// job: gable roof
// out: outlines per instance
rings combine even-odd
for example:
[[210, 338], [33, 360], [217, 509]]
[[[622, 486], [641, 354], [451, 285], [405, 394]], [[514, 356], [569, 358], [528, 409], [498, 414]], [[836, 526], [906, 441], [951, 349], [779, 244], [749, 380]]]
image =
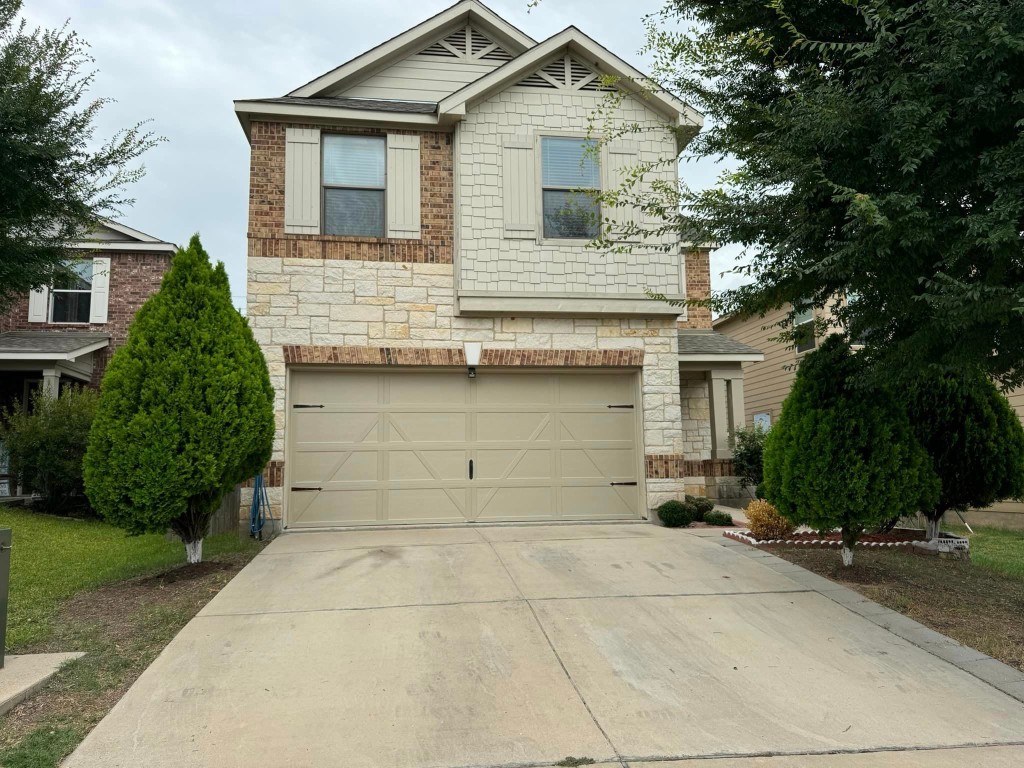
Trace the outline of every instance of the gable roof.
[[673, 119], [679, 127], [692, 129], [694, 135], [703, 124], [703, 116], [672, 94], [658, 86], [645, 75], [589, 37], [575, 27], [570, 26], [501, 66], [440, 101], [438, 107], [439, 115], [463, 116], [468, 105], [478, 102], [512, 85], [542, 66], [551, 58], [566, 50], [595, 67], [600, 73], [618, 77], [617, 87], [636, 94], [655, 110]]
[[73, 244], [73, 248], [80, 250], [96, 251], [101, 250], [150, 251], [174, 253], [178, 248], [175, 244], [162, 240], [118, 222], [108, 219], [101, 219], [100, 227], [96, 230], [87, 234]]
[[515, 56], [536, 45], [536, 41], [503, 19], [477, 0], [462, 0], [423, 22], [337, 67], [292, 91], [287, 95], [293, 97], [314, 97], [323, 95], [325, 91], [334, 91], [353, 81], [364, 78], [373, 72], [418, 51], [446, 32], [470, 21], [475, 23], [488, 33], [511, 54]]

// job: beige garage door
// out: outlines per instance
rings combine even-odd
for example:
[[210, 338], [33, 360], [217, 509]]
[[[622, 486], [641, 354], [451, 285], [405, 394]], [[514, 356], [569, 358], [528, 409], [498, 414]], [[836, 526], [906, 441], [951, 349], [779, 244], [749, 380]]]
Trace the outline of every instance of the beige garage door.
[[636, 373], [503, 373], [484, 370], [473, 380], [464, 372], [396, 372], [297, 369], [291, 372], [289, 386], [287, 481], [288, 486], [287, 525], [294, 527], [367, 524], [594, 519], [632, 519], [640, 516], [640, 501]]

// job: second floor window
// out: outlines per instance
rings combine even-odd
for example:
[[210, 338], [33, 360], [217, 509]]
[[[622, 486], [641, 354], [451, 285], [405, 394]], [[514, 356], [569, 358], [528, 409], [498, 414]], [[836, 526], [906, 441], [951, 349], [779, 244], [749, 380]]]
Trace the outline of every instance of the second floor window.
[[323, 139], [323, 234], [371, 237], [385, 237], [386, 137], [334, 135], [324, 134]]
[[50, 308], [51, 312], [50, 321], [54, 323], [90, 323], [93, 275], [93, 260], [85, 259], [69, 265], [72, 275], [54, 283], [51, 293]]
[[815, 333], [814, 314], [813, 308], [808, 308], [798, 312], [794, 315], [794, 328], [796, 332], [796, 352], [801, 353], [814, 349], [816, 345]]
[[577, 138], [541, 137], [543, 234], [545, 238], [592, 239], [599, 235], [600, 207], [594, 196], [600, 189], [600, 175], [596, 155], [596, 142]]

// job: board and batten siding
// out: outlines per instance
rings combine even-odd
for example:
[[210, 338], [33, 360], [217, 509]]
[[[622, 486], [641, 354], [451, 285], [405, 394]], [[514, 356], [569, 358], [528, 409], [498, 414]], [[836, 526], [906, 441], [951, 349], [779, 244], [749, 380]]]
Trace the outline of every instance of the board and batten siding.
[[[591, 248], [586, 240], [544, 239], [541, 209], [539, 142], [543, 135], [587, 137], [592, 115], [606, 102], [602, 93], [513, 86], [471, 107], [460, 124], [457, 162], [459, 183], [460, 290], [470, 292], [644, 296], [646, 288], [669, 295], [683, 294], [683, 258], [677, 249], [659, 253], [638, 248], [633, 253], [610, 253]], [[677, 156], [675, 139], [662, 117], [637, 97], [625, 96], [614, 118], [615, 125], [636, 124], [641, 130], [602, 154], [602, 166], [612, 168], [602, 174], [606, 185], [621, 177], [627, 166], [642, 162], [660, 163], [647, 178], [647, 185], [656, 178], [670, 184], [676, 179], [676, 165], [663, 162]]]
[[286, 131], [285, 174], [285, 233], [315, 235], [320, 233], [321, 173], [320, 130], [315, 128], [288, 127]]
[[355, 85], [328, 94], [334, 97], [385, 99], [437, 102], [490, 72], [503, 62], [483, 60], [468, 61], [463, 59], [428, 56], [415, 54], [372, 75]]
[[420, 178], [420, 139], [419, 135], [390, 134], [387, 136], [386, 193], [387, 237], [414, 239], [420, 237], [420, 219], [421, 201]]

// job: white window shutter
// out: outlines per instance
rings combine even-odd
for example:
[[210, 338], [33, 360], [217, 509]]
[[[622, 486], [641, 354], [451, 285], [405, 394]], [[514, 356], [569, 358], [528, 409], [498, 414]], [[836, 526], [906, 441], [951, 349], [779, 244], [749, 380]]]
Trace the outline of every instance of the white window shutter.
[[49, 292], [48, 287], [43, 287], [39, 289], [31, 291], [29, 295], [28, 316], [28, 322], [33, 323], [43, 323], [48, 322], [48, 314]]
[[[632, 171], [639, 163], [639, 148], [636, 142], [618, 141], [607, 144], [605, 168], [605, 192], [620, 190], [625, 197], [635, 197], [639, 191], [639, 185], [633, 184], [627, 189], [622, 189]], [[616, 234], [623, 226], [639, 224], [640, 212], [635, 206], [624, 201], [618, 206], [607, 206], [602, 211], [602, 217], [610, 219], [613, 237], [627, 241], [634, 241], [638, 239], [637, 235], [622, 236]]]
[[299, 128], [287, 127], [286, 133], [285, 176], [285, 232], [292, 234], [320, 234], [321, 169], [320, 130], [313, 128]]
[[421, 234], [421, 206], [420, 137], [416, 135], [396, 134], [388, 134], [387, 139], [386, 188], [387, 234], [388, 238], [420, 239]]
[[505, 237], [529, 239], [536, 237], [539, 188], [536, 181], [536, 167], [534, 143], [532, 137], [523, 137], [508, 138], [503, 144], [502, 157], [503, 228]]
[[92, 284], [89, 322], [96, 324], [105, 324], [108, 320], [109, 288], [111, 264], [111, 259], [107, 257], [94, 257], [93, 262]]

